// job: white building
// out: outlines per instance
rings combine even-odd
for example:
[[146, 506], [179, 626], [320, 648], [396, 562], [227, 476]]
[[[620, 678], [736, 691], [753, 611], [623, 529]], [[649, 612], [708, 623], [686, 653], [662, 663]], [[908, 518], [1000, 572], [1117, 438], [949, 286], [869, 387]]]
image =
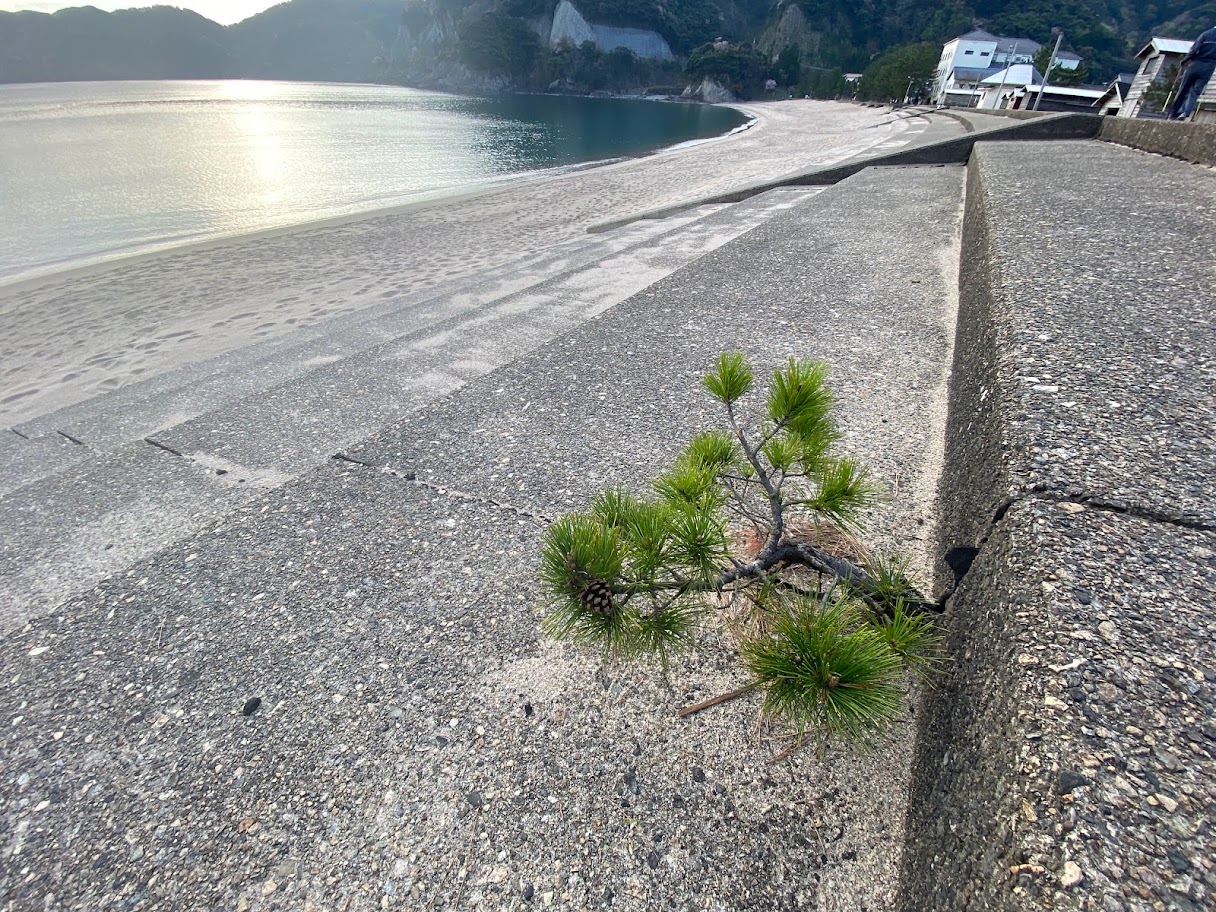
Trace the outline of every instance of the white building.
[[[935, 75], [932, 96], [933, 103], [940, 106], [975, 106], [981, 104], [985, 94], [983, 86], [986, 80], [1017, 64], [1030, 64], [1042, 48], [1041, 44], [1030, 39], [996, 36], [981, 29], [976, 29], [948, 42], [944, 46]], [[1056, 68], [1076, 69], [1082, 58], [1068, 52], [1061, 52], [1056, 59]]]
[[1013, 101], [1026, 86], [1042, 84], [1042, 76], [1030, 63], [1018, 63], [1005, 68], [982, 80], [978, 87], [981, 93], [977, 107], [987, 109], [1005, 109], [1013, 106]]
[[1182, 59], [1191, 49], [1193, 41], [1157, 37], [1153, 37], [1136, 55], [1141, 63], [1117, 116], [1122, 117], [1134, 117], [1144, 114], [1161, 114], [1156, 110], [1149, 110], [1152, 106], [1145, 106], [1144, 92], [1159, 79], [1166, 78], [1172, 67], [1180, 63]]
[[[932, 100], [935, 105], [960, 106], [973, 106], [979, 99], [973, 88], [983, 78], [992, 74], [981, 71], [996, 70], [993, 57], [997, 49], [999, 38], [983, 30], [977, 29], [956, 38], [944, 45], [934, 80]], [[960, 81], [955, 72], [961, 69], [971, 71], [966, 75], [979, 77]]]

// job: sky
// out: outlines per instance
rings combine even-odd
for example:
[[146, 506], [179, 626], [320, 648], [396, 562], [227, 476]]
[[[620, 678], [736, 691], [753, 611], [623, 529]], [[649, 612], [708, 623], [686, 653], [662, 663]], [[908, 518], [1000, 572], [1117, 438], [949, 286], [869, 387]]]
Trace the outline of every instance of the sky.
[[212, 20], [226, 25], [245, 19], [283, 0], [158, 0], [147, 0], [78, 0], [74, 3], [56, 0], [0, 0], [0, 10], [12, 11], [23, 10], [32, 10], [49, 13], [62, 8], [88, 5], [107, 10], [164, 5], [191, 9]]

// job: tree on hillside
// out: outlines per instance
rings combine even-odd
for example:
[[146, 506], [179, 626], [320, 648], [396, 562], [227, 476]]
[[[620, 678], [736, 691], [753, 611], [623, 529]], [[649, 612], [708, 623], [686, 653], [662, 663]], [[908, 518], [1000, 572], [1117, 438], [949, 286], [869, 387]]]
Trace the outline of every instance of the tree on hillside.
[[923, 94], [934, 74], [942, 51], [937, 44], [919, 43], [896, 47], [879, 56], [866, 68], [859, 82], [857, 95], [860, 99], [887, 102], [903, 100], [908, 92]]
[[770, 72], [769, 59], [750, 45], [728, 45], [719, 47], [709, 43], [697, 48], [690, 55], [684, 71], [693, 79], [697, 80], [708, 77], [723, 85], [741, 98], [759, 95]]
[[866, 745], [882, 738], [903, 711], [907, 672], [931, 670], [940, 653], [933, 606], [914, 591], [899, 561], [870, 559], [851, 533], [878, 493], [862, 464], [833, 452], [841, 436], [832, 419], [833, 400], [824, 363], [793, 360], [773, 374], [767, 395], [749, 417], [747, 403], [755, 378], [742, 353], [722, 353], [701, 384], [722, 409], [723, 429], [698, 432], [668, 469], [653, 481], [649, 498], [618, 487], [601, 492], [586, 511], [570, 513], [550, 525], [543, 545], [540, 576], [551, 609], [542, 626], [551, 637], [600, 650], [609, 659], [657, 658], [666, 669], [672, 656], [712, 642], [737, 653], [749, 677], [744, 687], [681, 711], [682, 716], [754, 690], [763, 694], [762, 712], [791, 730], [799, 744], [805, 734]]
[[462, 62], [471, 69], [488, 74], [505, 75], [522, 79], [530, 75], [540, 53], [540, 42], [535, 32], [523, 20], [497, 12], [491, 12], [462, 22], [458, 28], [458, 47]]
[[[1074, 69], [1067, 69], [1057, 64], [1051, 71], [1049, 78], [1049, 84], [1059, 86], [1076, 86], [1085, 83], [1088, 78], [1088, 65], [1083, 61]], [[1036, 70], [1042, 74], [1047, 74], [1054, 46], [1054, 41], [1052, 46], [1045, 46], [1035, 55], [1033, 63]]]
[[799, 82], [801, 74], [801, 51], [797, 45], [787, 45], [780, 53], [774, 66], [775, 76], [779, 84], [786, 86], [796, 86]]
[[996, 34], [1030, 37], [1047, 45], [1054, 45], [1053, 29], [1062, 30], [1068, 42], [1076, 52], [1091, 64], [1091, 69], [1103, 79], [1113, 76], [1120, 61], [1128, 55], [1130, 46], [1129, 37], [1119, 31], [1099, 0], [1026, 0], [1015, 5], [1005, 2], [977, 3], [977, 14], [984, 15], [979, 9], [1000, 8], [984, 26]]

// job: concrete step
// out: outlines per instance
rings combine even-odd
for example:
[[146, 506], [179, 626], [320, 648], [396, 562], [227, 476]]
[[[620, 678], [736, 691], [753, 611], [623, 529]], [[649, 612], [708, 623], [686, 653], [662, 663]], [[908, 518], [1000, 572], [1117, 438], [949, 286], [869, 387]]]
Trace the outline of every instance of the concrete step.
[[156, 439], [185, 454], [209, 453], [237, 464], [294, 475], [327, 459], [336, 452], [366, 438], [420, 406], [497, 367], [510, 362], [597, 315], [811, 195], [815, 190], [781, 190], [689, 220], [651, 239], [465, 313], [314, 370], [301, 377], [159, 433]]
[[1216, 175], [1208, 168], [1099, 142], [978, 143], [971, 161], [961, 274], [960, 314], [942, 494], [940, 548], [971, 548], [975, 559], [949, 600], [951, 672], [929, 693], [922, 719], [904, 867], [907, 910], [1129, 908], [1125, 870], [1157, 890], [1171, 909], [1212, 908], [1211, 883], [1198, 874], [1216, 853], [1210, 798], [1216, 775], [1216, 671], [1216, 270], [1211, 249], [1216, 230]]
[[[365, 448], [388, 455], [409, 448], [420, 475], [442, 483], [443, 491], [362, 466], [333, 462], [263, 496], [0, 641], [2, 735], [20, 864], [32, 871], [14, 895], [42, 900], [52, 879], [61, 904], [95, 909], [110, 895], [132, 895], [132, 851], [156, 857], [153, 900], [179, 908], [234, 908], [240, 898], [301, 908], [328, 881], [352, 895], [384, 896], [387, 876], [404, 906], [510, 903], [522, 882], [543, 887], [560, 870], [573, 898], [553, 906], [602, 905], [608, 890], [627, 908], [715, 908], [823, 908], [884, 908], [898, 858], [907, 750], [888, 745], [864, 758], [836, 744], [766, 765], [780, 743], [754, 734], [757, 701], [744, 698], [675, 726], [677, 707], [724, 691], [740, 674], [724, 654], [680, 659], [671, 682], [652, 668], [604, 666], [592, 655], [546, 643], [538, 631], [535, 563], [544, 523], [487, 501], [497, 492], [547, 514], [607, 483], [643, 479], [676, 451], [692, 427], [710, 420], [709, 400], [695, 383], [714, 351], [744, 347], [762, 374], [791, 355], [828, 357], [842, 398], [847, 450], [877, 461], [883, 482], [911, 484], [923, 463], [935, 394], [944, 387], [961, 187], [959, 168], [868, 173], [782, 213], [600, 315], [413, 415]], [[193, 877], [204, 855], [217, 878]], [[469, 884], [463, 900], [446, 888], [454, 880]], [[426, 890], [415, 903], [405, 877]], [[585, 877], [564, 878], [574, 862]], [[261, 708], [241, 715], [252, 696]]]
[[884, 510], [873, 520], [874, 531], [916, 551], [926, 546], [932, 518], [931, 504], [945, 395], [944, 372], [953, 325], [963, 169], [954, 166], [870, 169], [833, 186], [815, 198], [784, 212], [532, 354], [349, 451], [349, 457], [547, 515], [582, 506], [596, 490], [619, 483], [643, 485], [673, 452], [681, 433], [719, 418], [698, 383], [715, 353], [736, 348], [752, 355], [760, 378], [792, 356], [822, 358], [830, 364], [850, 451], [865, 459], [887, 486], [900, 493], [901, 510]]
[[[322, 338], [265, 346], [256, 353], [219, 360], [235, 372], [193, 379], [197, 389], [211, 382], [254, 391], [199, 416], [147, 434], [148, 440], [126, 440], [191, 393], [190, 384], [170, 377], [171, 389], [161, 398], [150, 385], [136, 424], [127, 424], [118, 403], [108, 404], [92, 426], [102, 446], [76, 445], [47, 427], [39, 438], [3, 442], [9, 450], [27, 448], [30, 457], [15, 461], [10, 490], [0, 498], [0, 596], [12, 606], [5, 624], [17, 623], [199, 528], [265, 488], [277, 486], [471, 380], [536, 348], [818, 191], [784, 189], [734, 207], [714, 207], [665, 222], [640, 223], [600, 244], [601, 235], [565, 253], [565, 268], [548, 277], [497, 275], [484, 283], [440, 297], [418, 318], [384, 310]], [[74, 461], [59, 466], [48, 460], [41, 476], [35, 470], [34, 447], [68, 455]], [[343, 331], [351, 334], [347, 355], [335, 355]], [[389, 340], [371, 344], [391, 327], [405, 330]], [[281, 371], [290, 379], [264, 386]]]
[[100, 451], [150, 435], [301, 375], [320, 366], [455, 317], [569, 271], [585, 267], [605, 257], [679, 229], [724, 207], [707, 206], [663, 222], [639, 223], [607, 235], [588, 236], [474, 276], [403, 295], [299, 330], [156, 376], [17, 425], [15, 431], [30, 439], [63, 433]]

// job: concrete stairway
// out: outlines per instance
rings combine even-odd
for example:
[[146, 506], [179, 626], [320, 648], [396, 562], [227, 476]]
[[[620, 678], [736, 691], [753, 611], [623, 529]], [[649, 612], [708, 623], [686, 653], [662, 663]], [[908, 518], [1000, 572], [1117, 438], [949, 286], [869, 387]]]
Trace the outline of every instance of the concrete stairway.
[[710, 205], [662, 221], [642, 221], [605, 234], [595, 234], [477, 278], [397, 299], [132, 385], [23, 424], [0, 437], [0, 593], [9, 607], [0, 625], [9, 627], [220, 517], [262, 491], [280, 485], [408, 413], [565, 332], [819, 191], [802, 188], [774, 191], [732, 206]]
[[[963, 172], [953, 167], [868, 170], [813, 197], [772, 197], [754, 204], [782, 210], [722, 209], [684, 227], [681, 254], [650, 235], [633, 262], [641, 290], [608, 309], [596, 275], [627, 273], [594, 264], [544, 305], [539, 289], [381, 344], [155, 432], [180, 458], [144, 443], [120, 443], [109, 455], [15, 489], [4, 504], [28, 529], [7, 535], [5, 551], [55, 536], [68, 567], [100, 575], [75, 549], [100, 557], [105, 534], [171, 507], [175, 484], [192, 510], [169, 533], [183, 537], [51, 611], [50, 592], [26, 625], [0, 639], [1, 709], [0, 750], [14, 765], [1, 787], [15, 877], [0, 877], [0, 899], [29, 908], [51, 891], [64, 907], [152, 904], [170, 908], [624, 908], [852, 909], [889, 907], [898, 848], [908, 745], [862, 758], [833, 747], [826, 763], [807, 750], [783, 764], [764, 764], [775, 745], [754, 742], [755, 704], [742, 700], [676, 725], [673, 707], [720, 692], [737, 674], [729, 660], [690, 661], [672, 685], [647, 669], [597, 669], [593, 658], [546, 644], [537, 633], [535, 563], [544, 517], [582, 503], [603, 484], [641, 481], [662, 466], [712, 410], [697, 382], [714, 351], [744, 348], [762, 376], [791, 356], [828, 359], [840, 398], [844, 445], [901, 496], [873, 524], [885, 537], [927, 535], [953, 320]], [[386, 371], [405, 371], [416, 358], [418, 375], [464, 385], [421, 404], [390, 427], [362, 426], [326, 404], [326, 389], [345, 406]], [[464, 332], [479, 360], [508, 359], [495, 370], [443, 367], [428, 354]], [[122, 489], [123, 455], [167, 494], [153, 505]], [[705, 257], [715, 221], [761, 221]], [[64, 517], [87, 517], [92, 497], [107, 510], [80, 544]], [[224, 477], [194, 454], [221, 451], [233, 466]], [[306, 468], [334, 445], [354, 458]], [[331, 439], [304, 425], [310, 415], [337, 428]], [[534, 314], [553, 311], [546, 341]], [[58, 515], [39, 516], [33, 495]]]
[[1099, 142], [981, 144], [969, 164], [960, 307], [938, 554], [954, 548], [964, 575], [950, 601], [954, 673], [934, 691], [924, 714], [904, 865], [906, 910], [1198, 910], [1216, 908], [1216, 596], [1216, 259], [1216, 175], [1208, 168]]

